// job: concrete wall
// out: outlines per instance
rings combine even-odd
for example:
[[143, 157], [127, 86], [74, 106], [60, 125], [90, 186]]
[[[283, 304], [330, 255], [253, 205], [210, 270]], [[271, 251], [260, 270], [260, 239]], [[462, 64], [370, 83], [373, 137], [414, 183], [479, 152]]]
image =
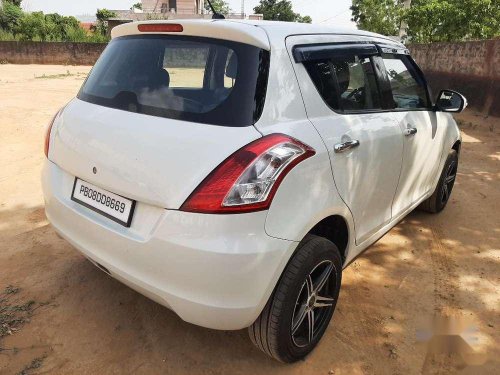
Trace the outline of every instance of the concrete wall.
[[412, 55], [424, 72], [435, 96], [440, 90], [446, 88], [453, 89], [465, 95], [471, 107], [485, 114], [496, 116], [500, 116], [500, 39], [490, 40], [450, 43], [416, 44], [408, 46]]
[[105, 47], [106, 43], [81, 43], [59, 42], [28, 42], [0, 41], [0, 62], [5, 62], [15, 64], [52, 64], [75, 65], [93, 65]]

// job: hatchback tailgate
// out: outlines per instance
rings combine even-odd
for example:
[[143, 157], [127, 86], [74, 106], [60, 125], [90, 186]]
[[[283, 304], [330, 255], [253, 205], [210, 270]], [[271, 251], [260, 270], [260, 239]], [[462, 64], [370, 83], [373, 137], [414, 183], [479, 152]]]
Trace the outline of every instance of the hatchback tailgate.
[[101, 106], [74, 99], [68, 105], [59, 117], [53, 129], [49, 159], [64, 170], [73, 175], [112, 192], [138, 201], [169, 209], [178, 209], [191, 193], [206, 176], [225, 159], [237, 149], [262, 136], [253, 126], [241, 127], [229, 127], [194, 123], [134, 113]]

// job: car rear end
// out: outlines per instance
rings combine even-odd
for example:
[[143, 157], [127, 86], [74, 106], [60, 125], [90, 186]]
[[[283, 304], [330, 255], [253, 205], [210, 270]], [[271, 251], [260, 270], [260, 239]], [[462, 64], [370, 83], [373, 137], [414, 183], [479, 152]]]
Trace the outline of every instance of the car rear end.
[[250, 25], [234, 25], [229, 22], [184, 22], [156, 22], [127, 24], [114, 29], [112, 40], [96, 64], [77, 96], [55, 116], [47, 133], [46, 150], [47, 157], [42, 176], [47, 218], [58, 232], [104, 271], [150, 298], [172, 309], [184, 320], [202, 326], [219, 329], [239, 329], [250, 325], [260, 313], [297, 243], [268, 236], [265, 231], [267, 211], [278, 186], [290, 169], [315, 153], [308, 146], [290, 137], [278, 134], [263, 137], [253, 125], [258, 121], [264, 105], [271, 49], [264, 31]]

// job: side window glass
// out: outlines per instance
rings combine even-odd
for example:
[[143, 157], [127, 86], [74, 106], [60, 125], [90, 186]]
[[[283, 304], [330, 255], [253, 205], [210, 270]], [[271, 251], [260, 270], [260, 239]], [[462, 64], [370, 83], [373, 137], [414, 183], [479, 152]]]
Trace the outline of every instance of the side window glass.
[[385, 65], [391, 88], [394, 102], [393, 107], [397, 109], [416, 109], [429, 107], [426, 88], [424, 81], [406, 56], [400, 57], [401, 56], [383, 55], [383, 60]]
[[332, 60], [338, 82], [341, 106], [344, 111], [377, 109], [381, 108], [375, 76], [372, 64], [369, 58], [358, 58], [356, 55], [353, 59], [349, 60], [344, 59]]
[[381, 103], [376, 78], [371, 59], [354, 55], [349, 57], [342, 57], [319, 61], [309, 62], [304, 63], [309, 74], [320, 94], [328, 105], [334, 110], [342, 112], [361, 111], [367, 111], [381, 108]]

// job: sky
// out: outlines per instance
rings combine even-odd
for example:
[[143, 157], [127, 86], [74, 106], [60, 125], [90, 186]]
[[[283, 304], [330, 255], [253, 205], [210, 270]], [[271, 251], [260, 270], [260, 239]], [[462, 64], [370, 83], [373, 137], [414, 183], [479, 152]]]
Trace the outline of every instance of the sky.
[[[128, 9], [139, 0], [80, 0], [76, 1], [72, 0], [23, 0], [23, 7], [29, 11], [42, 11], [46, 13], [59, 13], [63, 15], [94, 15], [97, 8], [118, 9]], [[350, 21], [351, 15], [349, 8], [351, 4], [351, 0], [292, 0], [294, 11], [304, 15], [308, 15], [312, 17], [314, 23], [321, 23], [327, 25], [333, 25], [355, 28], [354, 22]], [[246, 13], [253, 13], [253, 7], [259, 3], [259, 0], [245, 0], [245, 9]], [[241, 0], [226, 0], [234, 11], [239, 13], [241, 8]]]

